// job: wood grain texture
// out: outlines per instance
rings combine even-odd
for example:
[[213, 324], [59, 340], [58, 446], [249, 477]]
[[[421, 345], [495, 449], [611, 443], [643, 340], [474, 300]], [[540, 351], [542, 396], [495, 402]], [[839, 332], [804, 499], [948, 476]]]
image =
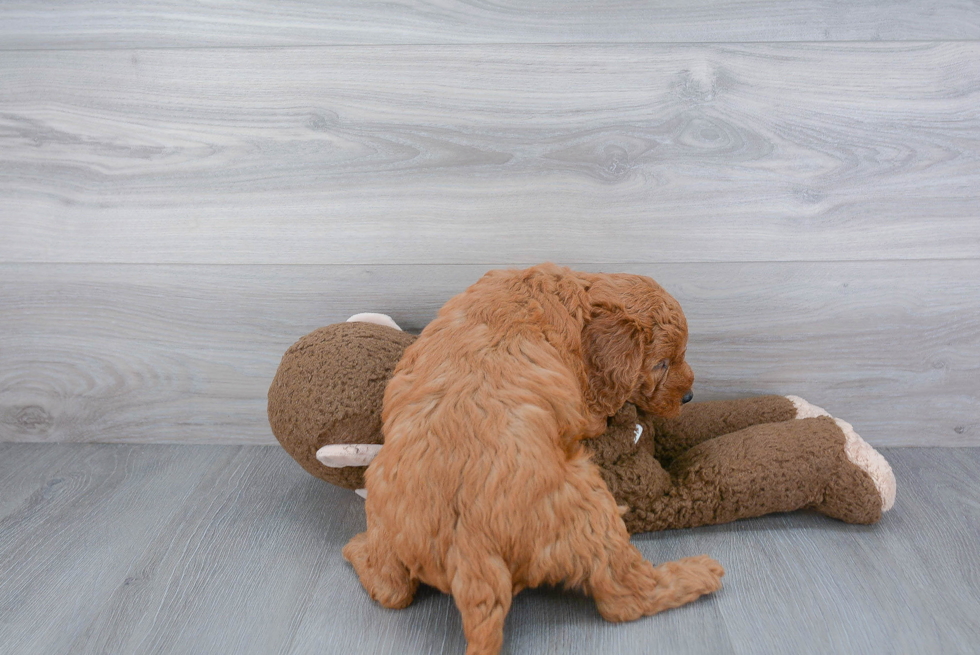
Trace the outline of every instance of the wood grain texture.
[[799, 513], [768, 517], [720, 528], [731, 544], [722, 560], [727, 565], [726, 591], [734, 596], [726, 600], [739, 607], [755, 608], [750, 620], [725, 614], [725, 625], [738, 653], [814, 652], [821, 653], [974, 652], [980, 631], [974, 618], [980, 598], [976, 585], [977, 540], [980, 536], [973, 518], [980, 509], [980, 495], [974, 482], [980, 461], [980, 450], [890, 449], [883, 452], [892, 465], [899, 483], [896, 507], [876, 526], [847, 526], [830, 522], [815, 531], [814, 517]]
[[[273, 443], [266, 416], [266, 392], [284, 351], [304, 333], [363, 311], [389, 312], [405, 329], [421, 329], [445, 301], [477, 280], [490, 266], [389, 266], [383, 267], [243, 266], [25, 265], [0, 265], [0, 335], [0, 441]], [[853, 423], [866, 440], [878, 445], [980, 445], [980, 289], [980, 261], [936, 261], [832, 263], [575, 265], [583, 269], [650, 274], [679, 299], [692, 329], [688, 357], [697, 375], [695, 390], [699, 399], [771, 393], [798, 394]]]
[[307, 2], [289, 0], [271, 5], [253, 0], [222, 4], [177, 0], [119, 4], [101, 0], [81, 2], [6, 2], [0, 5], [0, 49], [49, 48], [96, 48], [375, 44], [672, 42], [750, 41], [955, 40], [980, 38], [980, 18], [974, 3], [962, 0], [937, 2], [892, 0], [869, 3], [841, 3], [830, 0], [729, 0], [718, 2], [709, 0], [599, 3], [582, 1], [424, 2]]
[[544, 260], [601, 262], [780, 261], [975, 258], [980, 250], [980, 42], [897, 44], [486, 46], [6, 52], [0, 65], [0, 262], [271, 264], [507, 263]]
[[[279, 448], [46, 444], [0, 444], [0, 460], [13, 468], [38, 471], [37, 485], [48, 491], [31, 495], [0, 520], [0, 650], [7, 655], [47, 652], [251, 654], [350, 653], [459, 653], [465, 648], [459, 616], [450, 598], [424, 586], [409, 609], [386, 611], [370, 600], [339, 552], [349, 538], [364, 528], [363, 502], [358, 496], [310, 477]], [[524, 591], [516, 597], [506, 625], [506, 647], [513, 653], [703, 653], [826, 653], [973, 652], [979, 639], [980, 587], [975, 564], [980, 554], [980, 490], [980, 449], [920, 449], [886, 449], [900, 485], [896, 505], [876, 527], [846, 525], [816, 514], [800, 512], [699, 529], [637, 535], [632, 540], [649, 559], [661, 561], [704, 552], [718, 558], [726, 567], [725, 587], [717, 594], [676, 610], [622, 625], [602, 621], [589, 598], [549, 589]], [[0, 472], [0, 498], [21, 494]], [[54, 453], [63, 463], [44, 472], [44, 462]]]
[[[308, 484], [296, 474], [294, 462], [270, 449], [208, 449], [204, 453], [224, 453], [224, 459], [211, 467], [190, 494], [195, 500], [181, 504], [156, 537], [121, 573], [126, 581], [112, 585], [111, 594], [85, 629], [73, 634], [68, 653], [244, 653], [275, 653], [286, 645], [302, 617], [301, 607], [320, 585], [329, 584], [331, 571], [344, 570], [337, 537], [351, 532], [350, 523], [364, 518], [332, 504], [331, 490]], [[235, 624], [233, 631], [223, 628], [229, 620]]]
[[[0, 523], [0, 652], [14, 653], [69, 652], [72, 637], [89, 625], [114, 586], [131, 584], [124, 573], [127, 567], [191, 494], [202, 474], [215, 466], [215, 460], [233, 451], [147, 451], [143, 446], [120, 449], [77, 447], [69, 449], [47, 444], [47, 450], [15, 450], [8, 444], [0, 444], [2, 458], [38, 472], [32, 493], [25, 497], [10, 480], [12, 495], [24, 498], [16, 507], [7, 507]], [[37, 470], [35, 458], [49, 459], [52, 452], [61, 457], [46, 470]]]
[[37, 493], [43, 494], [48, 490], [44, 489], [52, 472], [62, 466], [64, 455], [55, 448], [33, 451], [29, 458], [10, 455], [13, 451], [0, 440], [0, 488], [3, 492], [0, 496], [0, 520], [21, 506], [28, 498]]

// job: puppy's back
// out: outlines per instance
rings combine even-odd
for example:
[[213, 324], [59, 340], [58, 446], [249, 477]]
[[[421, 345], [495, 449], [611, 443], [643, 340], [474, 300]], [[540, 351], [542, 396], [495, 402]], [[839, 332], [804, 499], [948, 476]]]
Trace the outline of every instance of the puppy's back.
[[[405, 354], [388, 385], [384, 402], [385, 446], [366, 473], [369, 518], [390, 526], [396, 552], [419, 579], [448, 592], [445, 559], [459, 521], [478, 529], [510, 551], [518, 545], [522, 510], [563, 482], [564, 446], [583, 422], [581, 388], [564, 355], [545, 334], [565, 330], [561, 308], [548, 307], [558, 296], [539, 298], [523, 277], [527, 272], [496, 271], [449, 301]], [[559, 315], [549, 322], [548, 313]]]

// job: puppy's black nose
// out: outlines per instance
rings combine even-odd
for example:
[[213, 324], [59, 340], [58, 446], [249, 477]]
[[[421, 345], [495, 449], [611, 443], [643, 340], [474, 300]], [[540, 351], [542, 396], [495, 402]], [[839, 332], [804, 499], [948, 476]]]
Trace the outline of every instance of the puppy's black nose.
[[693, 395], [693, 391], [689, 391], [682, 399], [682, 403], [685, 404], [689, 402], [693, 399], [694, 393]]

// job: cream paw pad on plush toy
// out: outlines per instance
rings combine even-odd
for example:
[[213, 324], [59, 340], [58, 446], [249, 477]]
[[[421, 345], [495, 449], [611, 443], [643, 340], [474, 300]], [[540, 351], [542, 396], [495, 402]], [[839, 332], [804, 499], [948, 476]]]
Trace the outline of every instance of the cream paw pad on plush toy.
[[[859, 436], [851, 424], [841, 419], [834, 418], [836, 424], [844, 434], [846, 439], [845, 452], [849, 461], [863, 470], [871, 477], [882, 499], [883, 511], [888, 511], [893, 507], [896, 495], [897, 485], [892, 469], [885, 458]], [[833, 418], [827, 411], [810, 403], [798, 396], [789, 395], [785, 397], [791, 401], [796, 409], [796, 418], [800, 419], [809, 418], [814, 418], [822, 416]]]

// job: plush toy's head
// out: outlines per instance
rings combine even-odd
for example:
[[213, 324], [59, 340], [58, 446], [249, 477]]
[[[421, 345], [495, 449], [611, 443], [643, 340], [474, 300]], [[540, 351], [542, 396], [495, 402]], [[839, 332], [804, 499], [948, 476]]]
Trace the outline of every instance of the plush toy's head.
[[317, 461], [316, 452], [324, 446], [342, 444], [379, 444], [383, 443], [381, 414], [384, 390], [406, 348], [417, 338], [413, 335], [385, 325], [358, 321], [329, 325], [304, 336], [285, 353], [268, 393], [268, 414], [273, 433], [287, 452], [311, 474], [333, 484], [350, 489], [364, 488], [364, 466], [329, 467]]

